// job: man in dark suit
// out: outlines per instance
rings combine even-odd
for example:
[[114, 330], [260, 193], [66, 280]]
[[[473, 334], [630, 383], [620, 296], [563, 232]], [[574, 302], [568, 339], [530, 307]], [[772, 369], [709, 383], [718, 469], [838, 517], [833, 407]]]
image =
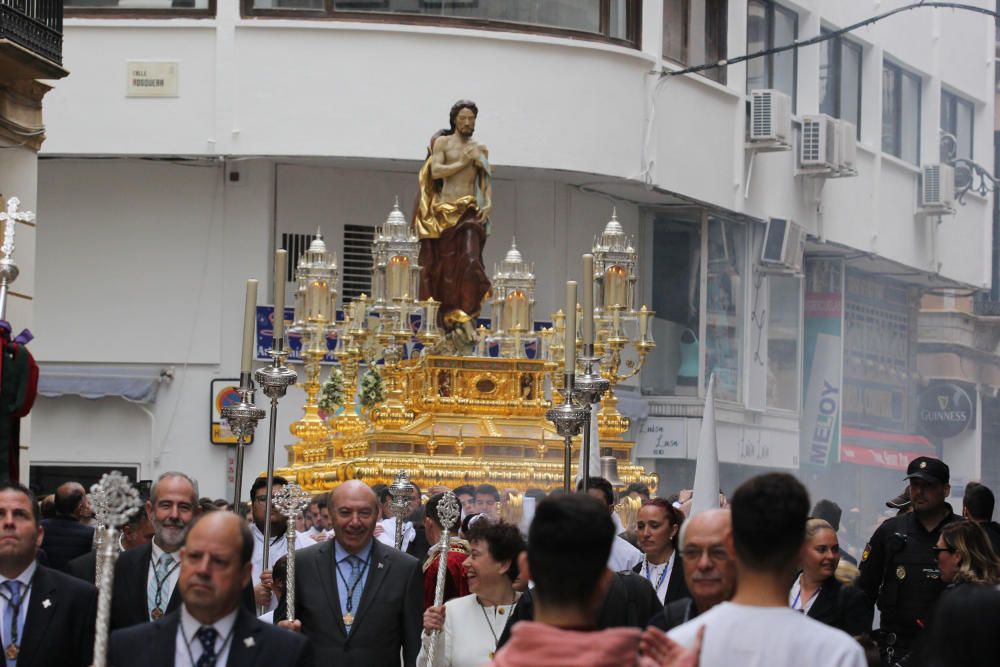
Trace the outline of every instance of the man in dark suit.
[[[0, 482], [0, 637], [3, 652], [9, 659], [12, 655], [18, 666], [86, 666], [91, 665], [96, 613], [97, 591], [93, 586], [65, 574], [38, 564], [35, 559], [37, 549], [43, 541], [44, 530], [40, 525], [36, 499], [30, 490], [16, 483]], [[15, 664], [10, 659], [5, 664]]]
[[[420, 648], [423, 606], [422, 572], [418, 560], [372, 539], [379, 514], [378, 500], [370, 488], [360, 481], [351, 480], [332, 491], [330, 504], [335, 538], [297, 552], [296, 605], [297, 620], [280, 624], [301, 631], [313, 644], [317, 665], [363, 665], [367, 667], [399, 667], [401, 649], [403, 667], [414, 667]], [[276, 618], [284, 617], [283, 602], [275, 613]]]
[[55, 493], [54, 501], [55, 517], [41, 521], [45, 534], [41, 547], [45, 553], [50, 567], [66, 572], [69, 561], [88, 552], [92, 549], [95, 529], [81, 522], [84, 517], [92, 514], [83, 485], [75, 482], [67, 482], [60, 486]]
[[179, 608], [153, 623], [138, 625], [115, 631], [110, 641], [109, 662], [112, 667], [139, 665], [146, 667], [193, 667], [205, 664], [232, 667], [279, 665], [302, 667], [312, 664], [307, 640], [301, 636], [259, 621], [248, 611], [240, 607], [241, 599], [250, 582], [254, 539], [246, 523], [230, 512], [208, 512], [193, 522], [184, 546], [180, 551], [180, 574], [177, 588], [183, 601]]
[[[154, 533], [152, 524], [144, 508], [140, 508], [137, 512], [132, 515], [127, 523], [122, 527], [120, 545], [124, 551], [149, 544], [152, 539]], [[91, 584], [95, 583], [96, 557], [95, 550], [91, 551], [70, 561], [67, 566], [68, 573]]]
[[183, 543], [188, 528], [196, 513], [198, 495], [196, 482], [185, 474], [177, 472], [165, 472], [151, 488], [150, 497], [146, 504], [146, 511], [153, 525], [154, 537], [149, 544], [121, 553], [116, 565], [111, 610], [111, 628], [116, 629], [157, 620], [165, 614], [177, 609], [181, 601], [176, 586], [179, 574], [178, 552]]

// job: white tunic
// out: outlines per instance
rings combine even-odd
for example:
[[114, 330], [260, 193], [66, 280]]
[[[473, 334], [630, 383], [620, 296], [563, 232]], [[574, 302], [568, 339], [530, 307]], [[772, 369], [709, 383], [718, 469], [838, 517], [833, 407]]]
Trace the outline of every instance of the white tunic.
[[[444, 628], [436, 637], [435, 667], [480, 667], [490, 662], [496, 649], [496, 643], [503, 631], [513, 609], [513, 605], [482, 607], [474, 593], [447, 601]], [[429, 667], [427, 660], [428, 645], [431, 639], [426, 632], [422, 635], [422, 647], [417, 659], [417, 667]]]

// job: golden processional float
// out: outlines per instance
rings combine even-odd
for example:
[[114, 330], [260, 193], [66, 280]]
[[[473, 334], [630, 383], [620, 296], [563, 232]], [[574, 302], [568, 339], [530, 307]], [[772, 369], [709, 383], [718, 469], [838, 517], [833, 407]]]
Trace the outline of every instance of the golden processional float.
[[[289, 427], [298, 440], [287, 446], [288, 466], [274, 471], [312, 492], [331, 490], [346, 480], [391, 484], [402, 469], [421, 487], [490, 483], [503, 490], [551, 489], [564, 485], [566, 459], [573, 460], [572, 475], [577, 473], [582, 436], [572, 438], [570, 456], [566, 456], [565, 439], [545, 416], [552, 407], [565, 403], [564, 363], [568, 337], [564, 309], [552, 314], [552, 326], [534, 331], [534, 271], [513, 242], [503, 261], [494, 268], [490, 298], [490, 326], [479, 325], [470, 344], [443, 334], [438, 325], [437, 300], [416, 301], [419, 243], [397, 204], [373, 241], [372, 297], [365, 295], [344, 306], [343, 319], [335, 321], [337, 261], [319, 235], [298, 261], [293, 331], [303, 338], [305, 404], [303, 417]], [[658, 477], [631, 463], [632, 442], [622, 439], [630, 421], [618, 412], [614, 386], [638, 373], [647, 353], [655, 344], [649, 333], [650, 310], [635, 308], [637, 254], [614, 216], [594, 242], [594, 356], [599, 358], [600, 373], [610, 384], [596, 417], [603, 473], [619, 486], [638, 481], [655, 489]], [[329, 334], [336, 335], [335, 364], [324, 382], [320, 378]], [[576, 326], [575, 347], [584, 348]]]

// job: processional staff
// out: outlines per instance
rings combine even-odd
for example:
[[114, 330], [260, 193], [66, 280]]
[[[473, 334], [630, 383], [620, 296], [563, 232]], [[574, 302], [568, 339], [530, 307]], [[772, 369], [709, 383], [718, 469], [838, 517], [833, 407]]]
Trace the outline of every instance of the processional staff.
[[291, 621], [295, 619], [295, 541], [296, 537], [295, 520], [309, 505], [311, 501], [311, 495], [296, 483], [289, 483], [275, 493], [273, 502], [275, 507], [286, 519], [286, 532], [287, 546], [286, 565], [287, 569], [286, 582], [286, 598], [287, 620]]
[[98, 574], [100, 582], [94, 646], [94, 667], [107, 667], [107, 658], [110, 618], [110, 611], [113, 589], [115, 564], [118, 556], [117, 539], [118, 531], [142, 505], [138, 492], [120, 472], [113, 471], [104, 475], [99, 483], [92, 487], [91, 492], [101, 498], [104, 506], [107, 531], [105, 536], [104, 553], [101, 570]]
[[[442, 529], [441, 539], [438, 544], [438, 565], [434, 601], [434, 607], [440, 606], [443, 602], [444, 597], [448, 555], [450, 550], [450, 534], [452, 527], [456, 525], [461, 513], [461, 508], [458, 500], [454, 493], [449, 491], [444, 493], [437, 506], [437, 513]], [[427, 647], [428, 667], [435, 667], [436, 642], [439, 630], [433, 630]]]
[[391, 497], [391, 509], [395, 519], [395, 538], [394, 545], [397, 550], [402, 550], [403, 534], [403, 520], [410, 512], [410, 503], [417, 490], [410, 481], [405, 470], [400, 470], [389, 490]]

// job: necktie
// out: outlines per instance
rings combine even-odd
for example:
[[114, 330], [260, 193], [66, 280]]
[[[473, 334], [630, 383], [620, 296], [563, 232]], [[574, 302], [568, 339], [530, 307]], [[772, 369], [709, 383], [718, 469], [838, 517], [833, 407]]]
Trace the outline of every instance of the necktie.
[[195, 667], [215, 667], [217, 658], [218, 657], [215, 650], [215, 645], [218, 633], [213, 626], [203, 626], [196, 632], [195, 636], [200, 642], [203, 648], [203, 653], [196, 662]]
[[170, 599], [165, 599], [165, 593], [164, 588], [169, 577], [174, 561], [172, 554], [164, 553], [155, 564], [154, 575], [149, 581], [147, 595], [147, 605], [150, 618], [155, 621], [161, 617]]
[[347, 605], [348, 614], [345, 618], [345, 624], [349, 630], [352, 623], [347, 621], [353, 621], [357, 608], [357, 599], [359, 597], [359, 584], [363, 570], [363, 566], [364, 562], [356, 556], [350, 555], [348, 558], [348, 562], [351, 568], [350, 576], [347, 585]]
[[6, 636], [5, 651], [6, 664], [10, 667], [15, 667], [20, 646], [23, 629], [23, 625], [20, 620], [20, 611], [22, 591], [22, 586], [21, 582], [14, 580], [3, 582], [7, 602], [3, 618], [3, 631]]

